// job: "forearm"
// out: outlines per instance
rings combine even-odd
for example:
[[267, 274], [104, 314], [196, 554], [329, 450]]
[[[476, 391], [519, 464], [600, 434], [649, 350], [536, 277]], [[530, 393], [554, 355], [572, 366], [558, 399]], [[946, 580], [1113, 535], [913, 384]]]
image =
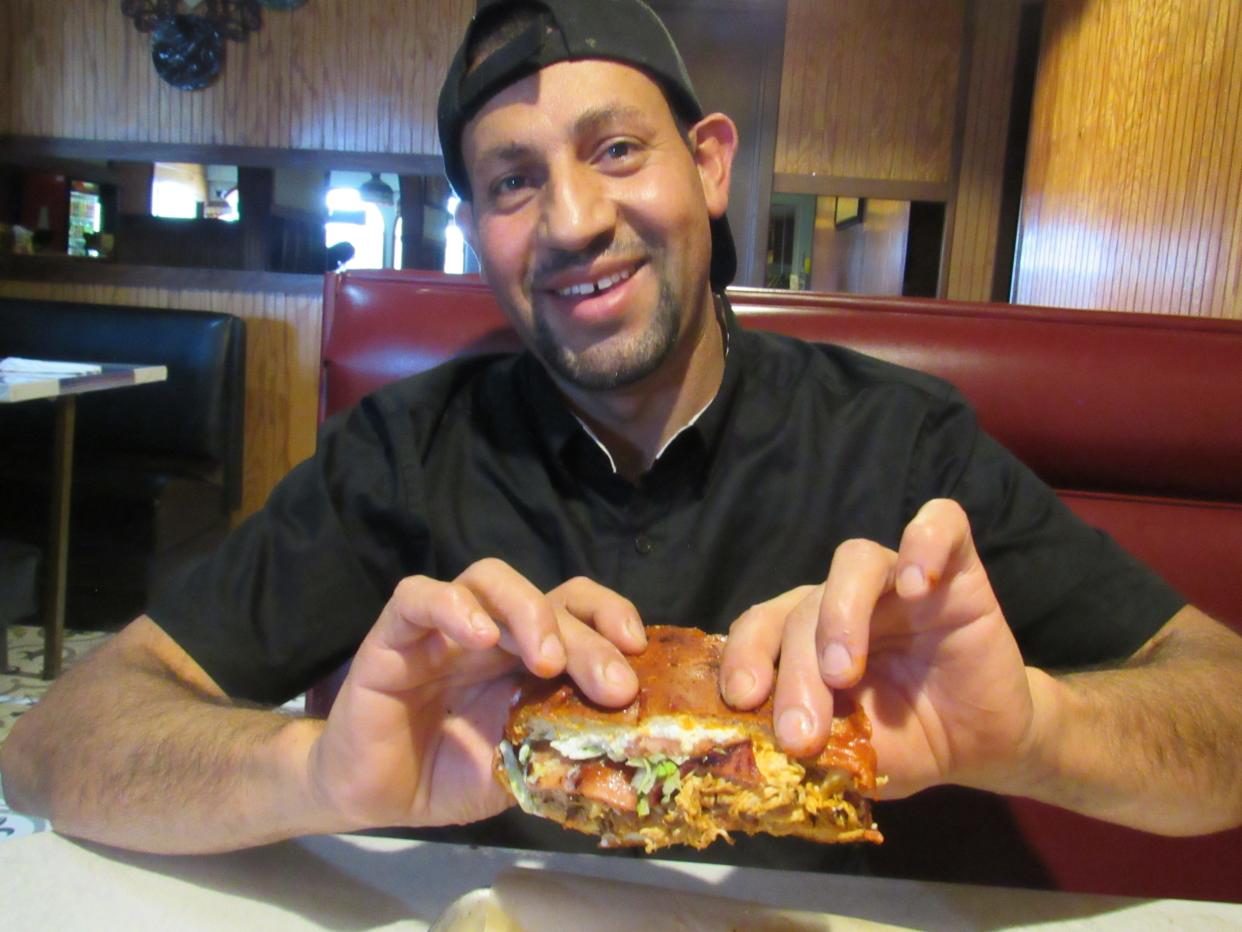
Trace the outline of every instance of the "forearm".
[[263, 710], [241, 708], [197, 685], [182, 680], [164, 666], [121, 645], [65, 674], [43, 701], [17, 721], [0, 757], [7, 800], [13, 809], [47, 816], [59, 832], [132, 849], [168, 853], [208, 852], [249, 846], [301, 834], [345, 829], [315, 799], [306, 777], [308, 754], [322, 724]]
[[1120, 669], [1051, 676], [1036, 670], [1029, 671], [1036, 711], [1035, 739], [1028, 762], [1006, 790], [1124, 825], [1169, 835], [1200, 834], [1242, 825], [1242, 782], [1237, 778], [1242, 744], [1242, 709], [1235, 698], [1242, 694], [1242, 640], [1199, 615], [1191, 619], [1177, 618], [1170, 626], [1189, 621], [1194, 636], [1160, 638]]

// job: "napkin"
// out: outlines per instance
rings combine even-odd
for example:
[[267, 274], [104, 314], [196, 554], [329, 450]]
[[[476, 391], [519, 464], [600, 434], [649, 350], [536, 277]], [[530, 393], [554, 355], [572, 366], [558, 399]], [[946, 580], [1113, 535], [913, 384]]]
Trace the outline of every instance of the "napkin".
[[0, 358], [0, 372], [39, 375], [84, 375], [101, 374], [102, 366], [98, 364], [34, 359], [15, 357]]

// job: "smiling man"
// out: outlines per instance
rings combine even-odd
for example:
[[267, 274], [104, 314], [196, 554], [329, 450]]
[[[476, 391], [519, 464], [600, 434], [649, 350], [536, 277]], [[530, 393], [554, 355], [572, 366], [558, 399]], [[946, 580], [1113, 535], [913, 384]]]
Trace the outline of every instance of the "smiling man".
[[[638, 687], [627, 657], [645, 648], [644, 624], [690, 624], [728, 634], [718, 687], [731, 706], [753, 710], [772, 695], [775, 733], [784, 749], [805, 756], [823, 747], [841, 694], [866, 709], [892, 797], [946, 782], [1027, 795], [1149, 831], [1192, 835], [1242, 823], [1236, 749], [1242, 745], [1242, 642], [1069, 512], [1040, 481], [981, 431], [961, 397], [947, 384], [843, 350], [740, 330], [723, 293], [737, 265], [725, 214], [737, 130], [725, 115], [704, 113], [664, 25], [638, 0], [483, 1], [445, 82], [438, 111], [447, 175], [463, 199], [460, 217], [496, 296], [528, 352], [460, 360], [385, 388], [325, 426], [315, 458], [299, 466], [211, 559], [166, 586], [145, 615], [64, 677], [15, 728], [1, 755], [7, 798], [15, 808], [51, 815], [59, 831], [149, 851], [215, 851], [313, 832], [476, 823], [508, 806], [490, 770], [519, 673], [567, 674], [600, 706], [626, 705]], [[326, 721], [288, 718], [257, 707], [285, 702], [352, 655], [352, 668]], [[489, 843], [572, 846], [560, 831], [507, 812], [474, 834]], [[832, 855], [776, 842], [734, 854], [768, 865], [835, 866]]]

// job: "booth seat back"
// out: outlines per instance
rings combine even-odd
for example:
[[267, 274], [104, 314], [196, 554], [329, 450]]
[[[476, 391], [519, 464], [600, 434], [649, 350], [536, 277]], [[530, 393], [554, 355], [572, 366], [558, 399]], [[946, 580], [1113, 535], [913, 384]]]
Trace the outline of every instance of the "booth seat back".
[[[742, 325], [842, 345], [941, 377], [957, 385], [977, 410], [982, 426], [1023, 459], [1085, 520], [1106, 530], [1202, 608], [1242, 630], [1242, 323], [1158, 315], [1096, 312], [895, 298], [873, 298], [731, 288], [730, 299]], [[378, 386], [462, 354], [518, 348], [517, 341], [481, 280], [433, 273], [359, 271], [326, 276], [320, 416], [342, 410]], [[1242, 831], [1194, 840], [1164, 839], [1111, 826], [1023, 800], [1012, 800], [1013, 813], [1053, 884], [1063, 889], [1125, 894], [1199, 897], [1242, 901]], [[943, 838], [921, 838], [910, 843], [942, 851]], [[981, 876], [964, 863], [952, 880]], [[956, 834], [973, 823], [963, 821], [942, 830]]]
[[[168, 380], [115, 391], [82, 394], [77, 400], [66, 623], [75, 628], [117, 628], [145, 609], [151, 582], [216, 544], [229, 530], [230, 512], [241, 504], [245, 371], [245, 321], [225, 313], [13, 298], [0, 300], [0, 354], [71, 361], [160, 364], [167, 366]], [[47, 401], [2, 405], [0, 426], [0, 534], [41, 546], [46, 540], [53, 410]]]

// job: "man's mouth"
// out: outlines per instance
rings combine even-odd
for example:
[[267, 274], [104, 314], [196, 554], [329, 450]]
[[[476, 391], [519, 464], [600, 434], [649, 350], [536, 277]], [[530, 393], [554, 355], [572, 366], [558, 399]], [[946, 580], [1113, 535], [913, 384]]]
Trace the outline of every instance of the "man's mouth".
[[576, 283], [562, 288], [551, 289], [558, 297], [569, 298], [587, 297], [599, 294], [629, 279], [638, 268], [634, 267], [616, 272], [591, 282]]

